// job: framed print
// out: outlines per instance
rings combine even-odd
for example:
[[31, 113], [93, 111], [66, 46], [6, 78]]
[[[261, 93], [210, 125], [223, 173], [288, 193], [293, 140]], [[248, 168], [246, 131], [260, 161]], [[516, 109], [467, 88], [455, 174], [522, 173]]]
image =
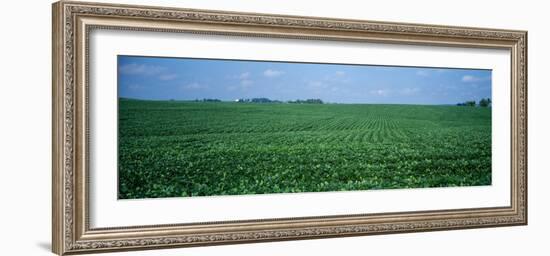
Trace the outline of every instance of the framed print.
[[507, 30], [244, 13], [61, 1], [53, 4], [53, 252], [67, 254], [191, 246], [490, 227], [527, 224], [527, 32]]

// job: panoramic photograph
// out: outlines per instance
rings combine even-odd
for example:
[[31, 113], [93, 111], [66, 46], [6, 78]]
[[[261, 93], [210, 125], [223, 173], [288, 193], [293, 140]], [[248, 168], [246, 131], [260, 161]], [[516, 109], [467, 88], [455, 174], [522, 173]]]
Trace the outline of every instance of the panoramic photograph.
[[118, 60], [118, 199], [129, 199], [318, 192], [457, 187], [491, 185], [491, 129], [492, 89], [491, 70], [426, 67], [414, 67], [237, 60], [129, 56], [119, 55]]

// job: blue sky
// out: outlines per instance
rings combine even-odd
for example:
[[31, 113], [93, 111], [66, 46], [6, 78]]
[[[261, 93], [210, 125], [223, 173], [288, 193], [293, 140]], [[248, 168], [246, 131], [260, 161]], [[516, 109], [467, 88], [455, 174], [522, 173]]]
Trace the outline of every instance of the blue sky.
[[318, 98], [326, 102], [341, 103], [425, 104], [453, 104], [470, 100], [478, 101], [482, 98], [491, 98], [491, 70], [402, 67], [329, 64], [291, 63], [285, 62], [218, 60], [179, 58], [166, 58], [131, 56], [118, 56], [118, 83], [119, 97], [156, 100], [189, 100], [207, 98], [214, 98], [230, 101], [240, 98], [256, 98], [263, 97], [283, 101], [299, 99]]

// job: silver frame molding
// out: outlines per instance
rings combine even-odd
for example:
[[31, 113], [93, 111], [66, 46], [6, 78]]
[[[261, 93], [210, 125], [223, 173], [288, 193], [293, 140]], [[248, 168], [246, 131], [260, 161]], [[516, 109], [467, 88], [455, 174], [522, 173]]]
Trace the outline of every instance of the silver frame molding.
[[[226, 244], [380, 234], [519, 225], [527, 225], [527, 31], [520, 31], [353, 20], [200, 10], [60, 1], [53, 4], [53, 61], [52, 66], [53, 124], [52, 195], [53, 199], [52, 216], [52, 250], [59, 255], [94, 252]], [[88, 189], [88, 61], [89, 32], [95, 29], [104, 29], [232, 35], [255, 37], [304, 39], [311, 40], [328, 40], [484, 48], [507, 49], [511, 52], [511, 187], [511, 206], [505, 207], [348, 215], [336, 216], [309, 216], [301, 218], [294, 218], [178, 224], [100, 229], [89, 228]]]

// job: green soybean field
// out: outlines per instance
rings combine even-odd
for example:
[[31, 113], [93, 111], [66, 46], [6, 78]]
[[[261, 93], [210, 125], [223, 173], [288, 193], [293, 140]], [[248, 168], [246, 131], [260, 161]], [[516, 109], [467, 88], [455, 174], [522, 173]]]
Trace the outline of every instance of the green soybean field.
[[255, 103], [133, 100], [120, 98], [119, 102], [118, 145], [119, 199], [203, 196], [363, 190], [378, 189], [491, 185], [491, 108], [433, 105], [321, 104]]

